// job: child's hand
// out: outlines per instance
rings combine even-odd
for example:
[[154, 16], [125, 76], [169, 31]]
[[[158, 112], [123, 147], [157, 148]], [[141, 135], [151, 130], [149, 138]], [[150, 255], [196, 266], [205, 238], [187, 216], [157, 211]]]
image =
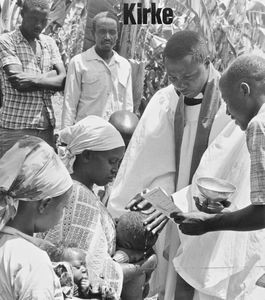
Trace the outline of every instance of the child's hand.
[[114, 300], [116, 299], [115, 292], [112, 288], [107, 286], [108, 285], [102, 285], [101, 288], [101, 299], [104, 300]]
[[86, 294], [89, 293], [90, 285], [90, 283], [88, 279], [87, 278], [83, 278], [80, 283], [80, 287], [82, 294]]
[[91, 284], [89, 288], [90, 290], [89, 296], [93, 298], [94, 299], [109, 300], [113, 300], [117, 299], [117, 297], [115, 291], [104, 282], [93, 282], [95, 283]]

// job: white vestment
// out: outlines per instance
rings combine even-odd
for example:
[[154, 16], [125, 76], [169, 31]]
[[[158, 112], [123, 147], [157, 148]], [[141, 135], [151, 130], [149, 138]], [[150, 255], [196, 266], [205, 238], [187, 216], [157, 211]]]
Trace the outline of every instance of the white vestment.
[[[177, 271], [183, 278], [187, 282], [196, 289], [194, 299], [199, 300], [255, 300], [261, 300], [265, 299], [265, 288], [257, 287], [255, 284], [258, 278], [265, 273], [265, 230], [246, 232], [223, 231], [208, 233], [201, 236], [189, 236], [180, 234], [181, 241], [181, 245], [173, 262]], [[173, 195], [175, 203], [187, 211], [197, 210], [192, 196], [200, 195], [196, 185], [196, 179], [203, 176], [211, 176], [225, 179], [234, 184], [237, 189], [230, 199], [232, 203], [228, 210], [237, 210], [250, 204], [250, 159], [245, 140], [245, 134], [236, 126], [234, 122], [230, 122], [222, 132], [208, 148], [202, 158], [199, 166], [194, 175], [192, 185], [181, 190]]]
[[[162, 187], [169, 195], [176, 191], [175, 180], [175, 147], [174, 118], [177, 105], [179, 98], [174, 89], [173, 84], [167, 87], [162, 89], [155, 94], [149, 103], [134, 133], [124, 157], [114, 184], [108, 205], [108, 209], [113, 217], [119, 217], [125, 210], [124, 208], [130, 199], [145, 188], [152, 188], [158, 186]], [[188, 185], [190, 170], [185, 163], [188, 151], [192, 155], [190, 147], [193, 147], [197, 128], [195, 119], [198, 119], [198, 108], [186, 108], [185, 115], [191, 117], [190, 121], [186, 120], [183, 136], [181, 154], [178, 185], [181, 184], [180, 188]], [[158, 255], [158, 266], [152, 277], [151, 284], [151, 294], [159, 292], [163, 294], [165, 287], [165, 282], [171, 282], [171, 277], [177, 275], [169, 273], [170, 278], [166, 275], [168, 272], [168, 262], [163, 256], [163, 252], [165, 245], [165, 238], [166, 230], [164, 229], [160, 234], [159, 238], [156, 245], [156, 252]], [[209, 144], [222, 129], [229, 120], [225, 113], [225, 105], [222, 104], [215, 118], [210, 135]], [[175, 281], [167, 288], [175, 291]], [[170, 264], [171, 270], [175, 273], [172, 262]], [[175, 256], [178, 244], [173, 252]]]

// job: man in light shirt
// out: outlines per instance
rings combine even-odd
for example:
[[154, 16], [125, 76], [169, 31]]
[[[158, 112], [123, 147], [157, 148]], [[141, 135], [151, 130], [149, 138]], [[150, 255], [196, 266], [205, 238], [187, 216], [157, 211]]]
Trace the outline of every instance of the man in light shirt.
[[101, 12], [94, 17], [93, 22], [93, 32], [95, 39], [95, 45], [84, 52], [77, 55], [70, 61], [68, 71], [65, 88], [65, 97], [63, 106], [62, 121], [62, 128], [70, 126], [89, 115], [96, 115], [108, 120], [111, 114], [118, 110], [126, 110], [133, 111], [132, 87], [131, 76], [131, 69], [130, 64], [127, 60], [116, 53], [113, 49], [116, 43], [118, 35], [118, 20], [114, 15], [108, 12]]

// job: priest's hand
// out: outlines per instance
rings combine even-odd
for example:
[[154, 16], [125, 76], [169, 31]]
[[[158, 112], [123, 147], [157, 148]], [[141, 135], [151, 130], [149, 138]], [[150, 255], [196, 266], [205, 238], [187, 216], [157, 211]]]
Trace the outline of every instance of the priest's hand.
[[144, 225], [146, 226], [147, 231], [153, 232], [152, 233], [153, 235], [158, 234], [161, 232], [167, 223], [169, 219], [164, 215], [160, 212], [155, 209], [154, 210], [144, 221]]
[[171, 219], [172, 217], [176, 223], [180, 224], [179, 228], [182, 232], [183, 233], [189, 235], [200, 235], [204, 234], [209, 231], [207, 227], [207, 220], [208, 220], [214, 217], [216, 215], [212, 215], [202, 212], [181, 213], [175, 213], [175, 212], [170, 215]]
[[126, 206], [125, 209], [129, 209], [132, 211], [140, 211], [145, 214], [150, 214], [154, 212], [155, 210], [150, 203], [146, 201], [143, 197], [143, 195], [150, 191], [148, 190], [150, 189], [145, 189], [140, 193], [136, 194], [129, 202]]
[[142, 196], [150, 190], [146, 189], [143, 192], [139, 193], [132, 199], [129, 202], [125, 208], [134, 211], [142, 211], [140, 212], [149, 216], [144, 220], [144, 224], [147, 228], [147, 230], [152, 232], [153, 235], [160, 233], [167, 223], [168, 222], [168, 218], [158, 211], [148, 202]]
[[214, 214], [218, 213], [225, 212], [227, 207], [228, 208], [231, 204], [231, 202], [227, 200], [220, 199], [220, 201], [214, 201], [214, 202], [207, 198], [201, 199], [198, 197], [193, 197], [193, 198], [195, 201], [196, 206], [198, 210], [209, 214]]

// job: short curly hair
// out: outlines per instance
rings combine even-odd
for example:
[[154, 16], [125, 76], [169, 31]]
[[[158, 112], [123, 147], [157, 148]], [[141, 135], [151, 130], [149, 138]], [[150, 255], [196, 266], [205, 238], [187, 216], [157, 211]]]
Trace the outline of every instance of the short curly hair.
[[141, 251], [145, 251], [151, 248], [155, 243], [157, 239], [158, 235], [153, 235], [152, 232], [147, 231], [143, 223], [147, 216], [139, 212], [134, 212], [130, 211], [130, 212], [123, 214], [118, 220], [116, 226], [117, 242], [117, 246], [124, 248], [128, 248], [127, 244], [130, 245], [130, 249], [135, 250]]
[[183, 59], [186, 55], [192, 55], [194, 60], [199, 63], [203, 63], [207, 60], [209, 53], [204, 39], [200, 35], [200, 34], [194, 31], [186, 30], [182, 30], [184, 31], [179, 31], [172, 35], [169, 39], [165, 47], [164, 52], [164, 58], [179, 60]]
[[92, 20], [92, 29], [95, 33], [96, 28], [96, 24], [99, 19], [104, 18], [110, 18], [114, 20], [115, 20], [115, 21], [117, 25], [117, 30], [119, 30], [119, 21], [116, 15], [111, 12], [107, 11], [103, 11], [105, 12], [101, 12], [97, 14], [96, 14]]
[[249, 54], [245, 54], [238, 57], [231, 63], [225, 71], [221, 81], [223, 81], [223, 77], [225, 77], [225, 82], [229, 83], [233, 82], [237, 82], [243, 79], [244, 80], [248, 79], [258, 81], [265, 80], [265, 56], [263, 55], [259, 55], [251, 53]]
[[45, 9], [50, 9], [50, 5], [49, 0], [24, 0], [22, 3], [22, 10], [27, 10], [38, 7], [38, 8]]

